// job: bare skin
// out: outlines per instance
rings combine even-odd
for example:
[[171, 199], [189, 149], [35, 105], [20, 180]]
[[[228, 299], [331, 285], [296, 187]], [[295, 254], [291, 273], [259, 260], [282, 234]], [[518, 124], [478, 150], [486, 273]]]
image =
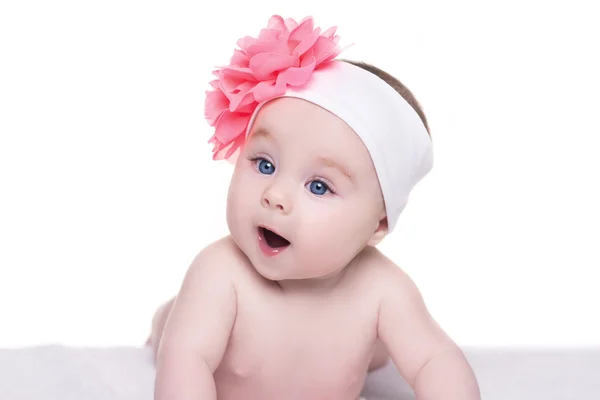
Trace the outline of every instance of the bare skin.
[[[172, 308], [175, 298], [172, 298], [157, 309], [152, 320], [151, 334], [146, 343], [148, 345], [152, 347], [154, 357], [156, 360], [158, 349], [166, 321]], [[377, 340], [374, 353], [368, 368], [370, 372], [378, 369], [386, 365], [389, 360], [389, 354], [384, 344], [379, 340]]]
[[[418, 400], [480, 400], [476, 380], [461, 351], [431, 317], [416, 286], [404, 272], [374, 248], [387, 233], [386, 215], [376, 174], [365, 146], [345, 123], [325, 110], [305, 101], [290, 98], [275, 100], [264, 107], [257, 117], [252, 133], [235, 165], [227, 200], [227, 219], [230, 235], [204, 248], [194, 259], [173, 302], [157, 311], [151, 340], [156, 356], [155, 400], [201, 399], [206, 400], [307, 400], [356, 400], [360, 395], [369, 369], [385, 363], [387, 350], [399, 372], [414, 390]], [[275, 234], [284, 238], [276, 244]]]
[[[240, 256], [227, 272], [232, 272], [238, 298], [238, 309], [229, 344], [222, 361], [214, 375], [219, 399], [239, 399], [292, 398], [289, 393], [297, 393], [303, 398], [354, 399], [361, 391], [367, 372], [383, 366], [390, 360], [385, 346], [377, 336], [378, 281], [385, 283], [383, 270], [378, 280], [369, 265], [379, 254], [371, 249], [361, 262], [345, 272], [344, 277], [333, 290], [320, 293], [285, 293], [276, 283], [268, 281], [257, 273], [244, 257]], [[175, 301], [174, 297], [157, 310], [152, 322], [152, 332], [148, 342], [157, 356], [164, 328]], [[222, 247], [236, 253], [235, 244], [228, 238], [223, 241]]]
[[[390, 288], [390, 281], [405, 280], [408, 288], [413, 284], [399, 268], [390, 266], [375, 248], [367, 248], [360, 254], [356, 263], [346, 269], [335, 287], [322, 290], [289, 292], [258, 274], [229, 237], [212, 245], [215, 252], [227, 252], [231, 255], [223, 258], [231, 261], [226, 268], [205, 265], [233, 282], [237, 296], [237, 309], [227, 344], [213, 374], [216, 392], [218, 400], [250, 399], [320, 399], [353, 400], [358, 398], [369, 370], [382, 366], [388, 361], [388, 354], [378, 335], [378, 314], [383, 294]], [[159, 307], [154, 317], [150, 342], [155, 353], [160, 357], [163, 329], [176, 298]], [[176, 325], [189, 323], [183, 313], [168, 322], [174, 330]], [[191, 277], [182, 290], [191, 291], [199, 289]], [[422, 304], [407, 293], [406, 301], [420, 309]], [[418, 343], [421, 338], [411, 337], [411, 329], [402, 334], [409, 336], [406, 340]], [[440, 343], [449, 344], [442, 332], [437, 330]], [[421, 340], [420, 346], [438, 346]]]
[[[157, 354], [164, 327], [175, 300], [175, 297], [174, 297], [159, 307], [154, 314], [151, 327], [151, 334], [146, 343], [148, 345], [152, 347], [154, 358], [156, 359]], [[385, 346], [381, 340], [377, 340], [372, 358], [368, 368], [369, 372], [376, 370], [386, 365], [389, 360], [389, 354]]]

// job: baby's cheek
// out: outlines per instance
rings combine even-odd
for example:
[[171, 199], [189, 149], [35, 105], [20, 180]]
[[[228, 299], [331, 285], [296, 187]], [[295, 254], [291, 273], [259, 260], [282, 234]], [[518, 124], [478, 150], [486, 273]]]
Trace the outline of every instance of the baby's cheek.
[[311, 228], [305, 236], [307, 250], [312, 257], [316, 257], [320, 260], [325, 261], [331, 261], [344, 246], [344, 235], [343, 226], [340, 226], [341, 222], [333, 220], [326, 220], [319, 223], [315, 221], [311, 224]]
[[227, 222], [230, 230], [232, 234], [237, 234], [239, 229], [247, 219], [248, 210], [244, 210], [248, 208], [248, 204], [244, 202], [243, 192], [236, 189], [230, 193], [227, 199]]

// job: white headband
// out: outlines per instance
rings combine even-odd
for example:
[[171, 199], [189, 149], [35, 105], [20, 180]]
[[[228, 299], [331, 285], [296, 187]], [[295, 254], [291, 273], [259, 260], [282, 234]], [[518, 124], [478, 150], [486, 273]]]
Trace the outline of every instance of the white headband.
[[[358, 135], [369, 152], [377, 174], [385, 203], [389, 233], [393, 230], [400, 215], [406, 206], [410, 193], [415, 185], [432, 169], [433, 161], [432, 142], [422, 121], [410, 104], [388, 84], [376, 75], [359, 67], [344, 61], [335, 60], [314, 71], [308, 83], [301, 87], [288, 87], [286, 92], [281, 97], [292, 97], [304, 99], [329, 111], [347, 123]], [[268, 100], [259, 104], [254, 111], [246, 132], [248, 134], [258, 111]]]

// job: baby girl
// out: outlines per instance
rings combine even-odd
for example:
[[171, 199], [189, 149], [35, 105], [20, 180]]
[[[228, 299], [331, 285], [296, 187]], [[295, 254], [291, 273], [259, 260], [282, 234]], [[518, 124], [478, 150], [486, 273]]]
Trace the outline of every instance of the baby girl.
[[389, 357], [420, 400], [454, 399], [473, 400], [481, 398], [476, 379], [461, 350], [431, 317], [414, 282], [376, 247], [394, 228], [413, 187], [432, 169], [432, 143], [425, 118], [412, 94], [396, 79], [371, 65], [335, 59], [341, 51], [334, 28], [321, 32], [310, 17], [298, 22], [273, 16], [257, 38], [241, 38], [228, 66], [218, 69], [206, 99], [206, 119], [216, 129], [212, 138], [215, 159], [227, 159], [235, 163], [226, 205], [229, 235], [203, 248], [191, 263], [177, 296], [156, 312], [150, 341], [156, 356], [155, 400], [321, 400], [358, 400], [369, 371], [386, 363]]

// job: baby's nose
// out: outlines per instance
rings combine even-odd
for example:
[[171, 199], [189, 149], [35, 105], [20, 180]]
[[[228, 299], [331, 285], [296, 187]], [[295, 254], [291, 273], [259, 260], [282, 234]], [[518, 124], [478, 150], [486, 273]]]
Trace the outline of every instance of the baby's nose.
[[288, 195], [287, 197], [281, 189], [282, 188], [270, 187], [265, 192], [263, 196], [262, 201], [263, 206], [274, 209], [285, 214], [289, 213], [291, 210], [291, 202]]

